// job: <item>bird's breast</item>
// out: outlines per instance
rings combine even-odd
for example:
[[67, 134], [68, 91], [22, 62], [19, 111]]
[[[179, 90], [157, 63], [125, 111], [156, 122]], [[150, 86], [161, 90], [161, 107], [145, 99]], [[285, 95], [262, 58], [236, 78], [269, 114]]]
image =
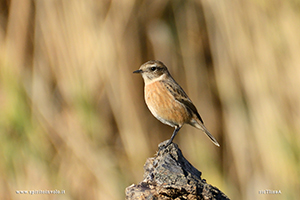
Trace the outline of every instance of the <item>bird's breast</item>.
[[182, 125], [189, 122], [191, 118], [190, 113], [189, 113], [184, 105], [177, 101], [170, 91], [167, 88], [164, 82], [162, 81], [156, 81], [149, 84], [145, 85], [145, 101], [149, 109], [154, 116], [162, 122], [169, 125], [174, 127], [175, 126]]

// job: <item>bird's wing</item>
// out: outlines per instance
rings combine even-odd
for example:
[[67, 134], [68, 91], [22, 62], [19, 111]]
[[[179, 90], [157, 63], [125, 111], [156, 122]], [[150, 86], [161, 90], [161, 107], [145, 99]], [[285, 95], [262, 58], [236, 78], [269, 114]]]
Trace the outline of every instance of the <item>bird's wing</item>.
[[181, 103], [185, 105], [189, 110], [191, 112], [197, 116], [200, 121], [201, 121], [203, 125], [204, 123], [196, 108], [190, 99], [181, 87], [173, 80], [176, 84], [172, 84], [168, 81], [163, 81], [166, 86], [166, 87], [170, 93], [174, 96], [175, 100], [176, 100]]

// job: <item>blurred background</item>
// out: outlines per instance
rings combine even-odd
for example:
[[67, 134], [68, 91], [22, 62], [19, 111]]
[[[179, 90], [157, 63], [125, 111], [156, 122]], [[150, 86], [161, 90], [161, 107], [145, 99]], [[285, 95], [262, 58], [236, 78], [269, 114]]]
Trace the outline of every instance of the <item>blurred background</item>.
[[[174, 128], [162, 124], [151, 115], [144, 102], [142, 77], [131, 73], [148, 60], [157, 59], [164, 62], [177, 82], [182, 86], [193, 101], [205, 122], [206, 126], [221, 144], [220, 148], [215, 147], [202, 132], [188, 125], [184, 126], [174, 140], [179, 146], [188, 160], [203, 173], [202, 177], [233, 199], [298, 199], [300, 194], [300, 55], [300, 2], [296, 0], [266, 0], [262, 1], [176, 0], [171, 1], [145, 0], [79, 0], [75, 1], [55, 0], [0, 0], [0, 178], [0, 199], [28, 199], [28, 195], [16, 194], [16, 190], [65, 190], [65, 194], [55, 195], [31, 195], [30, 199], [107, 199], [114, 200], [125, 199], [125, 187], [143, 180], [143, 165], [148, 157], [154, 156], [159, 143], [170, 138]], [[259, 190], [279, 190], [281, 194], [259, 194]]]

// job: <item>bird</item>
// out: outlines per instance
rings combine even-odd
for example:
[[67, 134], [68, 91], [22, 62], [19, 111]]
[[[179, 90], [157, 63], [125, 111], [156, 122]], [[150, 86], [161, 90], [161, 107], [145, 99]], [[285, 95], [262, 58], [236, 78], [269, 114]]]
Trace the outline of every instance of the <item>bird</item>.
[[195, 106], [180, 85], [174, 80], [165, 64], [158, 60], [151, 60], [141, 65], [139, 69], [132, 73], [138, 73], [142, 75], [145, 84], [144, 89], [144, 96], [146, 104], [153, 116], [163, 123], [175, 128], [171, 137], [168, 141], [165, 146], [166, 147], [171, 144], [176, 135], [181, 128], [184, 124], [188, 124], [198, 129], [202, 130], [215, 145], [219, 147], [220, 146], [216, 139], [212, 135], [207, 129], [204, 125], [203, 121]]

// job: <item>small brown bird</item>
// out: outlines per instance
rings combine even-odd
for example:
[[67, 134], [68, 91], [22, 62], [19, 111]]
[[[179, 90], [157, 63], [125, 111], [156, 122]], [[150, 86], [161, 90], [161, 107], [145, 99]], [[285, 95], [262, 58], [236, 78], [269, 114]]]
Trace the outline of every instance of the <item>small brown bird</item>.
[[206, 128], [196, 108], [190, 99], [181, 87], [176, 82], [172, 77], [169, 72], [166, 66], [160, 61], [152, 60], [145, 63], [141, 66], [139, 70], [134, 71], [133, 73], [140, 73], [144, 80], [145, 85], [144, 92], [145, 101], [149, 109], [154, 116], [163, 123], [175, 128], [175, 129], [169, 141], [166, 145], [167, 146], [172, 143], [174, 138], [180, 129], [184, 124], [189, 124], [203, 131], [210, 139], [216, 146], [220, 146], [219, 144]]

